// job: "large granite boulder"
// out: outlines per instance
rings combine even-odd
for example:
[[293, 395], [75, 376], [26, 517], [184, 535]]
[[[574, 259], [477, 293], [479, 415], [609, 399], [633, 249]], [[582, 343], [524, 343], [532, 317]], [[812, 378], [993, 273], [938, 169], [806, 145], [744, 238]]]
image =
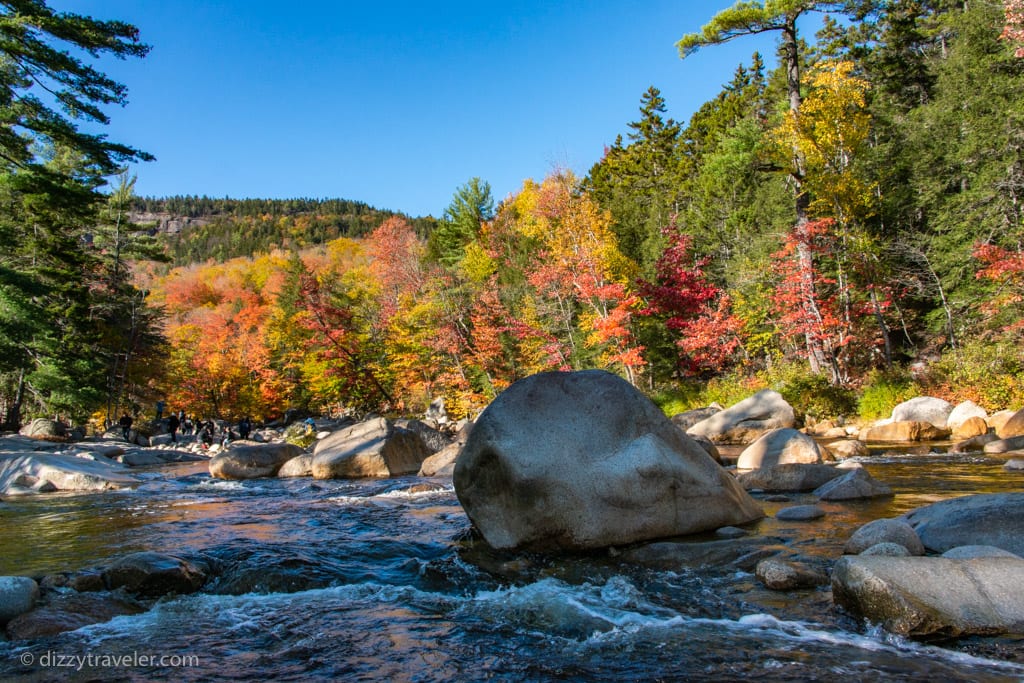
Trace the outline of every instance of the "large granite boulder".
[[862, 431], [859, 440], [867, 442], [888, 442], [893, 443], [940, 440], [948, 437], [950, 433], [948, 429], [940, 428], [929, 422], [923, 421], [898, 421], [877, 424]]
[[1001, 439], [1005, 440], [1017, 437], [1024, 437], [1024, 408], [1016, 412], [1000, 425], [996, 431], [997, 436]]
[[442, 432], [419, 420], [397, 420], [394, 425], [399, 428], [414, 432], [420, 437], [430, 454], [437, 453], [452, 443], [453, 439], [449, 435]]
[[813, 438], [792, 428], [782, 428], [766, 433], [741, 453], [736, 464], [737, 470], [752, 470], [784, 464], [813, 464], [822, 462], [822, 454], [817, 444]]
[[302, 453], [284, 463], [278, 471], [277, 476], [283, 478], [308, 477], [312, 477], [312, 471], [313, 455], [310, 453]]
[[189, 594], [198, 591], [206, 580], [206, 575], [202, 570], [186, 560], [175, 556], [155, 552], [143, 551], [121, 557], [103, 571], [103, 580], [112, 589], [123, 588], [130, 593], [147, 597], [158, 597], [172, 593]]
[[864, 442], [854, 439], [843, 439], [826, 444], [825, 448], [836, 460], [845, 460], [856, 457], [866, 457], [870, 455], [869, 450]]
[[977, 634], [1024, 633], [1024, 591], [1019, 590], [1024, 581], [1024, 560], [1004, 557], [985, 557], [969, 559], [867, 556], [843, 556], [834, 566], [832, 576], [833, 598], [836, 604], [875, 623], [880, 623], [891, 632], [908, 636], [957, 636]]
[[687, 434], [706, 437], [717, 443], [751, 443], [767, 431], [795, 426], [795, 414], [793, 409], [778, 392], [765, 389], [740, 402], [697, 423], [686, 430]]
[[396, 426], [385, 418], [377, 418], [356, 424], [336, 432], [317, 442], [313, 452], [314, 456], [312, 471], [315, 479], [340, 478], [387, 477], [418, 473], [422, 463], [431, 453], [418, 434]]
[[235, 480], [240, 480], [275, 476], [285, 463], [303, 453], [303, 449], [296, 445], [284, 442], [268, 444], [235, 444], [223, 451], [217, 453], [209, 462], [209, 473], [216, 478]]
[[891, 417], [892, 422], [924, 422], [932, 424], [941, 429], [945, 429], [947, 425], [947, 419], [955, 407], [943, 399], [932, 397], [916, 397], [894, 407]]
[[965, 545], [991, 545], [1024, 557], [1024, 536], [1021, 532], [1024, 527], [1024, 493], [997, 493], [972, 495], [943, 501], [916, 509], [903, 516], [915, 530], [925, 547], [932, 552], [941, 553], [954, 547]]
[[480, 415], [456, 463], [453, 477], [456, 493], [469, 518], [492, 547], [546, 550], [597, 548], [698, 532], [753, 521], [764, 516], [758, 504], [697, 444], [676, 427], [651, 401], [622, 379], [605, 371], [545, 372], [518, 381], [497, 397]]
[[81, 458], [70, 455], [10, 453], [0, 453], [0, 494], [17, 494], [52, 491], [99, 491], [130, 487], [139, 483], [138, 479], [127, 473], [123, 467], [111, 461]]
[[987, 411], [972, 401], [968, 400], [960, 403], [956, 405], [947, 417], [946, 423], [946, 427], [956, 432], [957, 428], [967, 420], [976, 417], [986, 421], [988, 417]]
[[759, 490], [770, 492], [791, 492], [812, 491], [832, 480], [844, 475], [846, 471], [827, 464], [818, 464], [790, 463], [744, 472], [737, 475], [737, 480], [746, 491]]
[[0, 626], [4, 625], [16, 617], [32, 610], [40, 594], [39, 587], [36, 581], [32, 578], [20, 576], [1, 576], [0, 581]]

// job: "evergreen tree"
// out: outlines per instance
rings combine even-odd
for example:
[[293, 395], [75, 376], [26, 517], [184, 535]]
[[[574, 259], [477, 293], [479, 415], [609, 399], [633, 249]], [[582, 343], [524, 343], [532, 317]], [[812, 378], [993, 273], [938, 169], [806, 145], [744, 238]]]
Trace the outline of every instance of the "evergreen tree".
[[82, 246], [86, 231], [95, 225], [102, 176], [116, 172], [120, 162], [152, 158], [138, 150], [80, 130], [77, 122], [108, 123], [102, 107], [126, 102], [126, 89], [93, 68], [77, 55], [145, 56], [149, 47], [138, 42], [138, 31], [129, 24], [52, 11], [42, 0], [12, 0], [0, 2], [0, 201], [5, 209], [0, 216], [0, 231], [9, 247], [0, 256], [0, 317], [0, 346], [13, 350], [0, 366], [6, 373], [1, 384], [6, 426], [17, 427], [26, 397], [31, 398], [37, 410], [80, 417], [87, 408], [101, 404], [104, 384], [103, 362], [97, 349], [101, 339], [93, 280], [99, 267], [96, 256]]

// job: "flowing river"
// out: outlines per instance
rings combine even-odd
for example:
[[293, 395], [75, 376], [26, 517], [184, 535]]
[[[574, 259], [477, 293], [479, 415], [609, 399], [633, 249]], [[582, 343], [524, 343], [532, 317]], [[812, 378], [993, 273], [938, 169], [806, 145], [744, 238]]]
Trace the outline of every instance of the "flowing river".
[[[48, 495], [7, 499], [1, 503], [0, 575], [40, 575], [103, 566], [126, 552], [150, 550], [201, 559], [218, 569], [200, 594], [163, 599], [148, 611], [36, 641], [0, 641], [0, 681], [171, 680], [180, 681], [295, 680], [493, 681], [825, 680], [1024, 681], [1024, 637], [976, 638], [924, 643], [895, 637], [833, 609], [829, 587], [781, 593], [765, 590], [749, 570], [715, 564], [667, 569], [629, 565], [614, 551], [559, 558], [491, 551], [474, 537], [449, 479], [358, 480], [265, 479], [239, 482], [210, 479], [204, 462], [143, 470], [147, 483], [133, 490], [92, 495]], [[817, 502], [812, 494], [791, 494], [788, 501], [760, 499], [769, 516], [749, 531], [823, 566], [840, 556], [844, 542], [859, 525], [947, 498], [974, 493], [1020, 491], [1024, 474], [1003, 470], [1004, 458], [889, 454], [863, 460], [874, 477], [893, 486], [895, 497], [855, 503], [820, 503], [828, 516], [812, 522], [783, 522], [773, 518], [780, 507]]]

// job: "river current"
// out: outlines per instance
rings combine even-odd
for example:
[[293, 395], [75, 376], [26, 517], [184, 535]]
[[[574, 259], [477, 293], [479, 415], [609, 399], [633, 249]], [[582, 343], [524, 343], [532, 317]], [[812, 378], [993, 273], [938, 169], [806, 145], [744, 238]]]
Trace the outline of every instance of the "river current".
[[[90, 495], [50, 494], [1, 502], [0, 575], [41, 575], [101, 566], [126, 553], [147, 549], [196, 559], [217, 570], [200, 594], [161, 599], [151, 610], [34, 642], [0, 641], [0, 681], [174, 680], [179, 681], [293, 680], [408, 681], [669, 681], [677, 680], [1024, 681], [1024, 639], [1011, 637], [921, 642], [896, 637], [835, 610], [828, 587], [782, 593], [765, 590], [748, 568], [710, 563], [662, 568], [626, 563], [619, 551], [564, 557], [494, 552], [474, 536], [449, 480], [410, 478], [372, 480], [263, 479], [237, 482], [210, 479], [203, 462], [142, 470], [147, 483], [133, 490]], [[974, 493], [1022, 490], [1024, 474], [1003, 470], [1004, 458], [933, 455], [881, 454], [862, 460], [874, 477], [893, 486], [895, 497], [855, 503], [819, 503], [829, 514], [812, 522], [783, 522], [773, 517], [781, 507], [818, 502], [812, 494], [791, 494], [786, 501], [757, 495], [769, 517], [747, 528], [751, 534], [823, 568], [841, 555], [843, 543], [859, 525], [947, 498]], [[711, 536], [674, 539], [686, 543], [711, 540]]]

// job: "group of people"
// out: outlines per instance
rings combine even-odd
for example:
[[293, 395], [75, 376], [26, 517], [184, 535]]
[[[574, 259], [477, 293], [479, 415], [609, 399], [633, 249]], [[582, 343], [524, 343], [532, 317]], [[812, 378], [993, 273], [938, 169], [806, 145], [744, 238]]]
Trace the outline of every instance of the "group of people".
[[[213, 420], [194, 420], [187, 416], [184, 410], [172, 413], [165, 419], [172, 443], [177, 443], [177, 436], [180, 429], [181, 435], [190, 435], [194, 433], [204, 444], [211, 445], [218, 440], [223, 446], [233, 440], [242, 439], [247, 439], [251, 433], [253, 427], [251, 419], [247, 416], [238, 422], [236, 433], [226, 424], [219, 428]], [[126, 411], [119, 420], [118, 424], [122, 431], [123, 438], [127, 441], [131, 441], [131, 430], [135, 419]], [[158, 401], [155, 406], [156, 410], [156, 421], [163, 421], [164, 401]]]

